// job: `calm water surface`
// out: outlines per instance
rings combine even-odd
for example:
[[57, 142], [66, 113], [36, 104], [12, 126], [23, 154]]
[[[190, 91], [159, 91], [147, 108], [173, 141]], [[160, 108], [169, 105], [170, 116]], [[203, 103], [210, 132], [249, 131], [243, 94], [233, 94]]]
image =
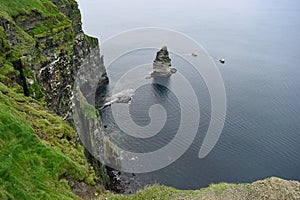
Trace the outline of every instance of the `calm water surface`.
[[[134, 28], [149, 26], [168, 28], [185, 33], [203, 45], [212, 56], [226, 58], [226, 65], [217, 65], [223, 78], [226, 89], [228, 105], [225, 125], [221, 136], [217, 144], [211, 153], [203, 159], [198, 159], [198, 152], [208, 127], [210, 115], [210, 101], [207, 89], [203, 80], [195, 75], [185, 62], [172, 54], [172, 60], [190, 81], [197, 94], [200, 103], [201, 119], [197, 136], [194, 142], [185, 154], [171, 165], [161, 170], [152, 173], [137, 175], [144, 184], [156, 182], [182, 189], [194, 189], [206, 186], [211, 183], [226, 182], [248, 182], [272, 176], [276, 176], [288, 179], [300, 180], [300, 38], [300, 2], [296, 0], [279, 1], [273, 0], [260, 1], [256, 0], [237, 1], [233, 0], [225, 1], [220, 0], [206, 1], [187, 0], [183, 1], [160, 1], [156, 0], [148, 1], [135, 0], [121, 1], [79, 0], [81, 10], [83, 14], [83, 24], [86, 32], [97, 37], [102, 41], [115, 34]], [[138, 89], [129, 110], [137, 124], [142, 125], [149, 123], [148, 108], [155, 103], [161, 103], [168, 112], [168, 121], [159, 135], [147, 140], [138, 140], [123, 136], [114, 135], [113, 140], [124, 148], [137, 151], [152, 151], [165, 145], [172, 139], [178, 127], [180, 112], [176, 96], [168, 89], [155, 84], [149, 84]], [[155, 50], [146, 50], [121, 59], [114, 63], [120, 74], [108, 71], [110, 77], [119, 77], [130, 66], [132, 59], [144, 62], [153, 61], [155, 54]], [[116, 131], [109, 109], [103, 112], [103, 121]], [[175, 75], [170, 81], [171, 86], [176, 79]], [[188, 96], [184, 103], [189, 104]]]

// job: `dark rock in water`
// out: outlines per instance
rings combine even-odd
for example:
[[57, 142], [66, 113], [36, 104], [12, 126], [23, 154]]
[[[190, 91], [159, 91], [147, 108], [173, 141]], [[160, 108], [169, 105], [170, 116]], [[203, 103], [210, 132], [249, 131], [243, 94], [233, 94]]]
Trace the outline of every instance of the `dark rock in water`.
[[154, 63], [159, 63], [159, 62], [167, 64], [170, 66], [171, 66], [171, 59], [169, 57], [169, 53], [166, 46], [163, 46], [165, 47], [161, 47], [163, 48], [157, 52], [156, 59], [155, 58]]
[[177, 71], [176, 69], [171, 67], [171, 60], [169, 56], [169, 53], [166, 46], [165, 45], [162, 49], [158, 51], [155, 59], [153, 65], [153, 72], [151, 73], [151, 77], [168, 77], [170, 76]]

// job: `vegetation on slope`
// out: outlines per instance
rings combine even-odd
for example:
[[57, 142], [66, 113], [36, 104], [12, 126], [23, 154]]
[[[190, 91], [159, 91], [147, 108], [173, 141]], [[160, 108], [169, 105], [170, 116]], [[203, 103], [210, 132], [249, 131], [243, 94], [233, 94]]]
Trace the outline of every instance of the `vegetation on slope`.
[[[69, 186], [75, 184], [75, 182], [84, 182], [90, 185], [95, 185], [97, 179], [91, 166], [86, 162], [82, 146], [76, 143], [76, 139], [74, 131], [61, 117], [57, 116], [34, 99], [16, 93], [1, 83], [0, 84], [0, 175], [0, 199], [59, 199], [76, 198]], [[75, 181], [68, 183], [65, 178]]]
[[[107, 178], [105, 167], [99, 167], [97, 176], [102, 179], [96, 178], [94, 170], [86, 160], [83, 146], [79, 144], [78, 137], [70, 126], [60, 117], [46, 107], [44, 95], [45, 88], [41, 87], [39, 83], [53, 82], [57, 86], [68, 87], [67, 83], [72, 84], [72, 74], [75, 64], [73, 58], [76, 51], [84, 55], [88, 48], [93, 47], [99, 42], [81, 33], [80, 14], [75, 0], [8, 0], [0, 2], [0, 133], [0, 199], [55, 199], [78, 198], [72, 192], [81, 196], [93, 196], [95, 191], [103, 187]], [[59, 58], [60, 62], [55, 72], [54, 81], [47, 76], [41, 81], [41, 69]], [[75, 33], [80, 34], [77, 42], [75, 40]], [[46, 98], [51, 98], [48, 93]]]
[[1, 182], [0, 197], [2, 199], [57, 199], [61, 198], [66, 199], [71, 199], [76, 197], [71, 191], [66, 181], [62, 179], [59, 181], [59, 176], [67, 173], [71, 176], [70, 171], [65, 171], [72, 168], [73, 174], [75, 171], [79, 172], [77, 164], [73, 162], [57, 150], [47, 147], [42, 143], [41, 143], [33, 132], [30, 126], [24, 125], [11, 114], [11, 110], [7, 109], [7, 111], [2, 112], [0, 115], [0, 129], [2, 136], [0, 142], [1, 148], [2, 150], [0, 156], [1, 161], [0, 166], [0, 177]]
[[[43, 100], [44, 95], [42, 89], [36, 79], [37, 73], [37, 69], [48, 64], [53, 54], [58, 55], [63, 52], [67, 52], [71, 55], [73, 51], [74, 39], [75, 36], [72, 27], [72, 21], [63, 14], [59, 10], [50, 0], [6, 0], [0, 2], [0, 82], [13, 87], [16, 91], [25, 93], [25, 95], [34, 97], [36, 99]], [[21, 64], [21, 67], [16, 67], [15, 63], [20, 60]], [[26, 86], [26, 91], [23, 91], [25, 84]]]
[[57, 7], [51, 1], [47, 0], [17, 0], [19, 1], [11, 0], [7, 0], [0, 3], [0, 10], [7, 13], [8, 15], [13, 17], [18, 23], [23, 22], [28, 19], [27, 16], [37, 17], [41, 19], [48, 19], [44, 20], [37, 21], [34, 27], [29, 31], [30, 35], [37, 37], [45, 36], [47, 33], [51, 32], [52, 34], [56, 32], [56, 29], [65, 26], [71, 26], [72, 22], [64, 15], [59, 11]]
[[142, 199], [161, 200], [197, 200], [201, 199], [206, 200], [219, 200], [223, 199], [228, 200], [255, 199], [271, 199], [275, 200], [280, 199], [300, 199], [300, 183], [296, 181], [289, 181], [274, 177], [258, 181], [248, 184], [231, 184], [227, 183], [211, 184], [208, 188], [204, 188], [200, 190], [178, 190], [170, 187], [164, 186], [151, 186], [140, 191], [137, 194], [128, 196], [124, 195], [120, 195], [108, 194], [104, 195], [99, 199], [120, 200], [138, 200]]

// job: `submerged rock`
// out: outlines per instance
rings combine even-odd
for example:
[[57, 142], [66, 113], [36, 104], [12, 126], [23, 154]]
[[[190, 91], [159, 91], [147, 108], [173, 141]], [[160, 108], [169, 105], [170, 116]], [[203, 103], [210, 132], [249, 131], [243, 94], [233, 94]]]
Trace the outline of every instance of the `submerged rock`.
[[177, 71], [176, 69], [171, 67], [171, 60], [169, 56], [169, 53], [166, 46], [165, 45], [162, 49], [158, 51], [155, 59], [153, 65], [153, 72], [151, 73], [151, 77], [168, 77], [170, 76]]

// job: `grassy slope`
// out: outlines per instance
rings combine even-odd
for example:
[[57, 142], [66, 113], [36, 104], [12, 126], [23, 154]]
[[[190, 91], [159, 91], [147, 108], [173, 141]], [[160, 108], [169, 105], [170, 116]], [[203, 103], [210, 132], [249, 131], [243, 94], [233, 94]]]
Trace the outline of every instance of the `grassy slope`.
[[[26, 62], [31, 59], [39, 66], [45, 58], [39, 52], [48, 47], [40, 43], [37, 51], [37, 46], [38, 38], [53, 37], [54, 41], [62, 44], [56, 49], [59, 53], [61, 48], [73, 52], [74, 32], [72, 28], [72, 21], [59, 11], [57, 7], [49, 0], [0, 0], [0, 19], [10, 30], [5, 32], [2, 26], [0, 26], [0, 199], [73, 199], [79, 198], [72, 193], [69, 185], [74, 186], [76, 193], [81, 194], [82, 190], [89, 188], [90, 190], [97, 180], [93, 169], [87, 162], [84, 155], [84, 149], [76, 140], [75, 132], [64, 120], [45, 107], [43, 99], [38, 97], [39, 101], [24, 96], [22, 87], [15, 82], [16, 78], [19, 74], [19, 70], [15, 70], [12, 63], [18, 59], [24, 60], [24, 74], [34, 77]], [[18, 24], [24, 24], [30, 18], [35, 18], [34, 27], [24, 30]], [[18, 42], [12, 45], [8, 37], [13, 38]], [[32, 88], [36, 95], [39, 89]], [[59, 37], [62, 34], [70, 39]], [[66, 1], [74, 3], [74, 0], [66, 0]], [[94, 186], [93, 191], [99, 189]], [[68, 186], [66, 179], [70, 182]]]
[[281, 199], [300, 199], [300, 183], [296, 181], [288, 181], [278, 178], [273, 177], [263, 180], [259, 181], [249, 184], [230, 184], [226, 183], [214, 184], [210, 185], [208, 188], [204, 188], [200, 190], [178, 190], [170, 187], [162, 186], [152, 186], [138, 192], [137, 194], [128, 196], [122, 195], [103, 195], [100, 199], [106, 199], [112, 200], [116, 199], [121, 200], [131, 200], [148, 199], [157, 200], [155, 199], [168, 200], [170, 199], [175, 200], [197, 200], [201, 199], [205, 200], [228, 199], [228, 200], [253, 199], [272, 199], [276, 200]]
[[[47, 0], [17, 0], [19, 1], [11, 0], [6, 0], [1, 2], [0, 7], [1, 12], [5, 12], [10, 16], [14, 16], [14, 17], [22, 15], [26, 15], [30, 16], [33, 10], [34, 11], [40, 13], [42, 18], [47, 19], [49, 19], [48, 20], [40, 24], [38, 23], [33, 30], [30, 31], [30, 35], [34, 35], [35, 37], [39, 37], [40, 33], [44, 35], [52, 30], [53, 32], [53, 29], [61, 27], [65, 25], [71, 26], [72, 22], [58, 10], [58, 9], [51, 1]], [[18, 19], [22, 21], [22, 18]]]
[[70, 177], [77, 181], [83, 181], [91, 185], [95, 184], [95, 176], [92, 169], [85, 160], [82, 146], [75, 144], [75, 133], [63, 120], [31, 98], [16, 93], [1, 83], [0, 84], [0, 175], [0, 199], [8, 199], [11, 197], [18, 199], [61, 199], [76, 198], [64, 179], [60, 179], [60, 177]]
[[47, 199], [61, 199], [59, 198], [70, 199], [75, 198], [74, 194], [70, 191], [66, 182], [62, 180], [58, 180], [59, 175], [64, 173], [64, 171], [70, 167], [71, 163], [62, 153], [54, 149], [47, 147], [38, 140], [30, 126], [23, 125], [20, 121], [15, 118], [13, 112], [6, 106], [6, 111], [0, 113], [0, 131], [2, 135], [0, 142], [1, 148], [2, 150], [0, 156], [1, 161], [0, 168], [0, 180], [1, 184], [0, 193], [0, 199], [36, 199], [40, 198]]

